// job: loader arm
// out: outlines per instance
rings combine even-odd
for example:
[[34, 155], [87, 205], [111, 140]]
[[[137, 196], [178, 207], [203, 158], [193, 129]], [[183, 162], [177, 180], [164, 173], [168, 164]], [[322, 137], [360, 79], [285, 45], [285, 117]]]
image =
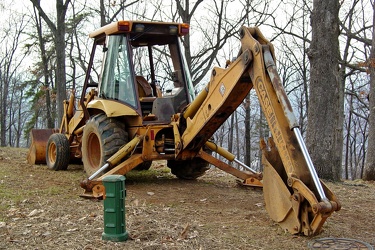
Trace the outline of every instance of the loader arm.
[[240, 32], [241, 40], [241, 48], [238, 58], [225, 69], [213, 68], [210, 82], [198, 97], [191, 104], [180, 118], [180, 126], [182, 133], [176, 147], [176, 158], [183, 158], [186, 151], [194, 151], [198, 153], [215, 132], [236, 109], [242, 102], [251, 89], [254, 88], [268, 123], [272, 136], [268, 144], [261, 140], [261, 148], [263, 152], [262, 161], [264, 166], [263, 181], [264, 196], [267, 210], [271, 218], [277, 222], [285, 229], [294, 234], [302, 233], [306, 235], [314, 235], [319, 233], [326, 219], [335, 211], [340, 210], [340, 204], [335, 196], [323, 182], [318, 178], [300, 133], [297, 121], [276, 70], [274, 53], [272, 44], [264, 37], [258, 28], [251, 28], [243, 27]]

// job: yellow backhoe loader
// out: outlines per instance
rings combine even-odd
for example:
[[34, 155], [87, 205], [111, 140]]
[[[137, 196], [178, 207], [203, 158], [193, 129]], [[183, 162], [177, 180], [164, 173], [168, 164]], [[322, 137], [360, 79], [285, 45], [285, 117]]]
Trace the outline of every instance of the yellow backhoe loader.
[[[87, 196], [99, 197], [104, 195], [103, 177], [113, 174], [124, 175], [134, 168], [148, 169], [154, 160], [166, 160], [171, 172], [179, 178], [194, 179], [204, 174], [211, 164], [243, 180], [246, 185], [263, 186], [266, 208], [271, 218], [292, 234], [314, 235], [319, 233], [326, 219], [335, 211], [340, 210], [340, 203], [327, 186], [319, 179], [302, 138], [297, 121], [276, 70], [273, 46], [262, 34], [258, 28], [242, 27], [240, 31], [241, 48], [236, 59], [225, 68], [213, 68], [209, 83], [196, 97], [188, 70], [178, 39], [189, 32], [189, 24], [131, 21], [118, 21], [90, 33], [94, 43], [81, 97], [76, 106], [74, 92], [65, 104], [65, 114], [59, 131], [34, 131], [28, 159], [33, 164], [44, 160], [51, 169], [64, 170], [73, 159], [81, 159], [89, 178], [81, 183]], [[258, 173], [238, 160], [233, 155], [210, 140], [215, 132], [236, 109], [253, 87], [255, 89], [272, 134], [267, 143], [261, 139], [263, 173]], [[103, 53], [102, 68], [98, 84], [92, 81], [92, 73], [95, 62], [95, 53]], [[247, 171], [242, 171], [212, 156], [212, 151], [216, 152]]]

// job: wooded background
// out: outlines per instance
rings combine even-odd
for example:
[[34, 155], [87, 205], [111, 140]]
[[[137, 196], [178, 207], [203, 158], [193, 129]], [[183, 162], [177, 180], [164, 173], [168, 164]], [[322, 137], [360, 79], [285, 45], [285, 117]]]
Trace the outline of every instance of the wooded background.
[[[224, 67], [226, 60], [236, 57], [240, 45], [238, 31], [241, 26], [259, 26], [262, 32], [275, 45], [278, 70], [297, 117], [311, 155], [320, 176], [332, 180], [361, 178], [375, 180], [375, 118], [375, 114], [374, 27], [374, 0], [316, 0], [312, 1], [288, 0], [233, 0], [229, 1], [201, 0], [195, 1], [129, 0], [98, 0], [94, 1], [76, 0], [36, 0], [24, 1], [16, 0], [11, 3], [0, 3], [1, 22], [0, 39], [1, 44], [0, 57], [0, 146], [27, 147], [29, 143], [29, 132], [31, 128], [54, 128], [59, 126], [63, 112], [62, 104], [73, 88], [79, 96], [84, 79], [92, 41], [88, 37], [88, 33], [108, 23], [118, 20], [136, 20], [185, 22], [190, 24], [190, 34], [181, 39], [184, 51], [197, 92], [207, 84], [211, 68], [215, 66]], [[269, 137], [269, 130], [259, 106], [255, 92], [251, 92], [241, 106], [215, 134], [215, 141], [235, 154], [237, 158], [256, 169], [261, 171], [259, 144], [259, 137]], [[168, 77], [162, 77], [161, 83], [169, 81]], [[97, 79], [100, 69], [92, 77]]]

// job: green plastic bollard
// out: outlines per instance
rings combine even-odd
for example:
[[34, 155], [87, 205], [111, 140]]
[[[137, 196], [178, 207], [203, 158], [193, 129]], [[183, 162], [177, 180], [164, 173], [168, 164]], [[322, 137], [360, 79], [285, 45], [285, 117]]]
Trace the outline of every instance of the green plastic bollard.
[[104, 211], [104, 231], [102, 234], [102, 240], [107, 240], [119, 242], [122, 241], [126, 241], [128, 238], [128, 233], [126, 232], [125, 213], [125, 198], [126, 194], [125, 185], [125, 177], [121, 175], [110, 175], [103, 178], [103, 184], [105, 188]]

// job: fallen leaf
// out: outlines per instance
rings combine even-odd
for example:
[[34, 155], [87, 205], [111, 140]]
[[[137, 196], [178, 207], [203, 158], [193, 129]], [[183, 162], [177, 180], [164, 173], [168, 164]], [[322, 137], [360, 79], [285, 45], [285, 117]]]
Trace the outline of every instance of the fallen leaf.
[[30, 212], [27, 216], [30, 217], [32, 217], [43, 212], [44, 212], [44, 210], [34, 209], [34, 210]]
[[186, 239], [190, 228], [190, 224], [187, 224], [183, 230], [180, 234], [179, 238], [182, 239]]

